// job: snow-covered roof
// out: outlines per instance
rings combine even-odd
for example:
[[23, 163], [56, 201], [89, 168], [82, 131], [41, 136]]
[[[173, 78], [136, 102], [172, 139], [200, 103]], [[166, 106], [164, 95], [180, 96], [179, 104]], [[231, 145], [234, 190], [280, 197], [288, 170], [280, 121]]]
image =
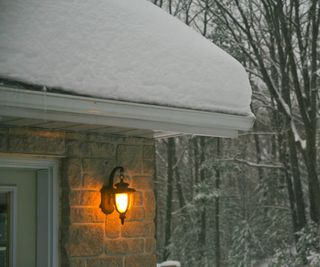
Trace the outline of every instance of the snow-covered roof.
[[61, 89], [66, 92], [101, 98], [156, 105], [226, 113], [247, 116], [251, 116], [250, 106], [251, 90], [246, 72], [239, 62], [196, 32], [151, 3], [144, 0], [0, 0], [0, 77]]

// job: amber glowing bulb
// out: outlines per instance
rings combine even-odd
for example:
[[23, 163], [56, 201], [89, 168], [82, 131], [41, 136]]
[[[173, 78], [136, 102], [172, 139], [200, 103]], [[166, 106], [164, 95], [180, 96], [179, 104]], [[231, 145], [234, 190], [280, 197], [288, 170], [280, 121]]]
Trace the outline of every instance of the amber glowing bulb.
[[127, 193], [119, 193], [115, 195], [116, 208], [119, 213], [126, 213], [127, 210], [129, 205], [129, 197]]

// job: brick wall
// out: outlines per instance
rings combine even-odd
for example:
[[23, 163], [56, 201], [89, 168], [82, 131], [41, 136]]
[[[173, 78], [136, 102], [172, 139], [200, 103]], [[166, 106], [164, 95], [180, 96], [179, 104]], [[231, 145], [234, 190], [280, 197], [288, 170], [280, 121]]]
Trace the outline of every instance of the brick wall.
[[[140, 138], [127, 138], [111, 135], [83, 134], [25, 128], [0, 128], [0, 152], [31, 154], [40, 154], [65, 156], [61, 159], [60, 178], [60, 260], [62, 267], [96, 267], [100, 266], [125, 267], [156, 267], [154, 229], [155, 203], [153, 188], [154, 162], [154, 145], [153, 140]], [[100, 189], [113, 168], [119, 165], [124, 166], [126, 173], [126, 181], [138, 191], [134, 193], [133, 207], [128, 212], [125, 224], [121, 225], [117, 211], [107, 217], [99, 210], [100, 198]]]

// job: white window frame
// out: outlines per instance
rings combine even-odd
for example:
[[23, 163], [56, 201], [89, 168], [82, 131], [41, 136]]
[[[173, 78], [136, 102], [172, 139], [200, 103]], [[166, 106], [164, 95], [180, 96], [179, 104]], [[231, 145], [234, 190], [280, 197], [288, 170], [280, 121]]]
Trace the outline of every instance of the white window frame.
[[[49, 193], [47, 197], [48, 204], [48, 208], [47, 219], [49, 223], [48, 227], [49, 231], [47, 240], [48, 244], [48, 267], [59, 267], [58, 250], [59, 216], [58, 179], [58, 167], [59, 165], [57, 159], [44, 156], [38, 157], [34, 156], [16, 155], [12, 155], [5, 153], [0, 153], [0, 167], [3, 167], [19, 169], [19, 168], [30, 169], [37, 171], [42, 170], [46, 170], [48, 175], [47, 174], [46, 180], [48, 187]], [[13, 267], [16, 267], [15, 261], [13, 263]], [[15, 233], [13, 233], [13, 237], [15, 238]], [[13, 246], [13, 254], [15, 250]]]

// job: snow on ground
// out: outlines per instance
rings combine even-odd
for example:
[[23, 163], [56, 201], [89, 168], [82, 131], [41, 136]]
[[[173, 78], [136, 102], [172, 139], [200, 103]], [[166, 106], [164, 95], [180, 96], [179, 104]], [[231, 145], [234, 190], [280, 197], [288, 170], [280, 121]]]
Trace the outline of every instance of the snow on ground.
[[251, 90], [246, 72], [240, 63], [199, 34], [146, 0], [54, 0], [1, 0], [0, 5], [0, 76], [30, 83], [60, 88], [69, 92], [104, 98], [204, 110], [250, 115]]
[[164, 262], [163, 262], [159, 264], [157, 264], [157, 267], [181, 267], [181, 266], [180, 262], [176, 261], [166, 261]]

